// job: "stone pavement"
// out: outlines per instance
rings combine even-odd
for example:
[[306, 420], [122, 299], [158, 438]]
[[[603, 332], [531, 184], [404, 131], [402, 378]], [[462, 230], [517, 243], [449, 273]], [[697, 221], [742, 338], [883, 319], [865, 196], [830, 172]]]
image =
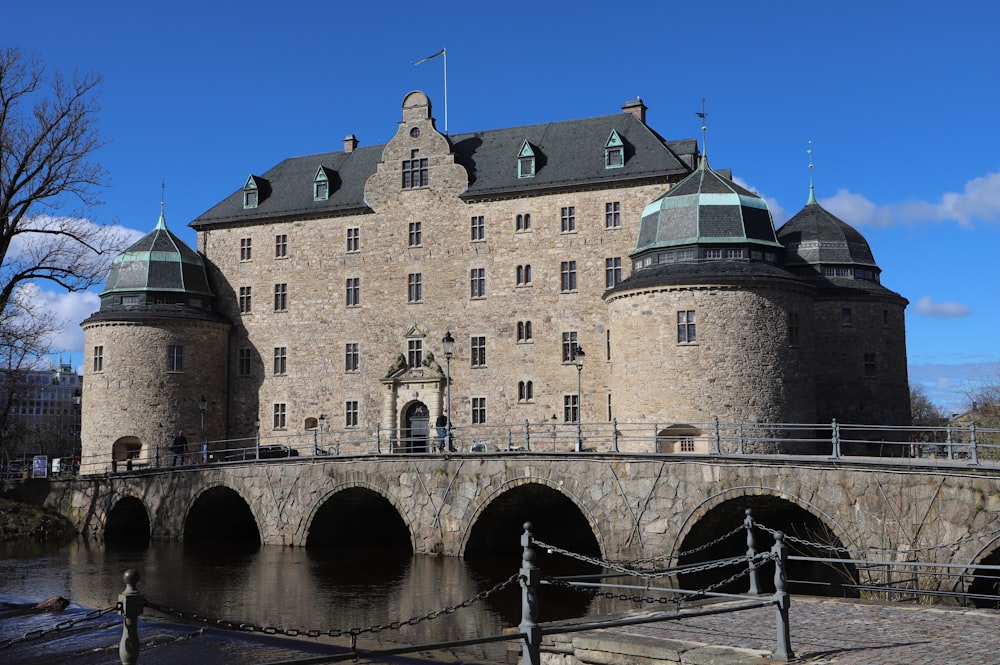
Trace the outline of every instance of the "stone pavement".
[[[793, 596], [790, 611], [790, 637], [797, 662], [824, 665], [1000, 665], [1000, 611], [797, 597]], [[772, 607], [661, 623], [610, 629], [601, 633], [614, 631], [620, 635], [637, 635], [773, 652], [776, 642], [775, 611]]]

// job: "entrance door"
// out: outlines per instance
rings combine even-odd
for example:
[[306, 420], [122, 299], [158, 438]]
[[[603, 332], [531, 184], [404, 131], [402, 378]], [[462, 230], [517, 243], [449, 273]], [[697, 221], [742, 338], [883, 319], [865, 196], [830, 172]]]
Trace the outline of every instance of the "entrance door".
[[409, 452], [427, 452], [428, 448], [429, 422], [429, 411], [425, 404], [417, 401], [408, 408], [405, 415], [404, 444], [403, 449]]

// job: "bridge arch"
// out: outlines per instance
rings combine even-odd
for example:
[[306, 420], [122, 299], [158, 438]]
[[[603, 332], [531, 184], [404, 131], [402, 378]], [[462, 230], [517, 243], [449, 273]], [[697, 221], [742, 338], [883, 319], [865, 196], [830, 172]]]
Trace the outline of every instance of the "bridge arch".
[[[496, 542], [503, 551], [517, 547], [524, 522], [533, 522], [535, 536], [544, 541], [575, 551], [582, 545], [587, 549], [594, 550], [585, 553], [600, 557], [605, 550], [606, 540], [596, 517], [581, 498], [569, 490], [564, 483], [537, 476], [524, 476], [506, 481], [481, 498], [475, 509], [470, 513], [462, 535], [459, 555], [465, 558], [479, 553], [482, 548], [484, 519], [492, 519], [502, 526], [498, 533], [490, 538], [490, 542]], [[546, 535], [547, 528], [553, 524], [552, 515], [546, 514], [546, 509], [555, 509], [559, 511], [558, 515], [572, 519], [570, 507], [575, 508], [580, 519], [576, 524], [564, 523], [561, 527], [563, 537], [573, 535], [566, 527], [575, 528], [586, 527], [592, 542], [588, 543], [580, 534], [573, 538], [573, 542], [554, 542], [560, 540], [550, 534], [559, 532], [553, 529]], [[531, 500], [532, 512], [525, 510], [527, 500]], [[520, 505], [515, 493], [522, 492]], [[491, 518], [490, 512], [496, 513]]]
[[264, 542], [259, 514], [254, 510], [253, 503], [240, 491], [220, 481], [214, 481], [206, 484], [192, 495], [183, 514], [182, 526], [179, 532], [185, 545], [202, 545], [221, 542], [230, 544], [256, 547]]
[[[748, 508], [752, 510], [756, 522], [773, 530], [778, 530], [802, 540], [831, 546], [825, 547], [789, 542], [791, 554], [827, 558], [850, 558], [845, 543], [852, 541], [847, 531], [835, 518], [812, 503], [777, 488], [757, 486], [742, 486], [716, 493], [705, 499], [688, 514], [675, 537], [672, 551], [679, 564], [684, 564], [745, 555], [747, 548], [745, 531], [740, 528]], [[859, 575], [855, 564], [810, 564], [794, 561], [789, 563], [788, 576], [794, 589], [798, 580], [798, 592], [813, 595], [845, 597], [859, 597], [854, 585], [858, 583]], [[708, 576], [681, 575], [681, 586], [685, 588], [701, 588], [718, 578], [716, 571]], [[769, 550], [775, 541], [769, 532], [757, 528], [755, 532], [756, 548], [758, 552]], [[763, 588], [773, 588], [772, 576], [759, 575]], [[746, 590], [747, 580], [743, 579], [727, 590]], [[715, 544], [710, 543], [734, 529], [739, 529], [733, 536]]]
[[[324, 526], [350, 534], [357, 533], [359, 524], [366, 517], [365, 524], [375, 523], [390, 527], [387, 531], [379, 532], [382, 538], [370, 539], [362, 544], [388, 544], [404, 535], [411, 553], [415, 548], [413, 516], [406, 513], [395, 498], [376, 485], [366, 481], [352, 481], [339, 484], [323, 494], [310, 509], [295, 537], [295, 542], [303, 544], [307, 547], [315, 547], [342, 544], [339, 540], [316, 530]], [[346, 504], [347, 510], [337, 511], [338, 504]], [[373, 530], [369, 534], [373, 535], [377, 532]], [[398, 521], [392, 519], [393, 514]], [[352, 544], [359, 543], [355, 539]]]
[[104, 542], [109, 545], [117, 545], [132, 548], [144, 548], [149, 545], [151, 534], [151, 522], [148, 509], [144, 502], [137, 497], [130, 494], [121, 494], [106, 513], [104, 521]]

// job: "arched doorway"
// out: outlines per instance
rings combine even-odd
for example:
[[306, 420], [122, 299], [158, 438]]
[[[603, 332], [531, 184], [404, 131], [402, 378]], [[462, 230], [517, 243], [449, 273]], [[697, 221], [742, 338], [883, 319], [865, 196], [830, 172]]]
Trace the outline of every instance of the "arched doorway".
[[700, 450], [699, 445], [702, 432], [698, 428], [685, 424], [675, 424], [658, 432], [656, 440], [656, 451], [660, 453], [683, 453], [706, 452], [708, 450]]
[[427, 452], [428, 448], [429, 422], [429, 409], [423, 402], [414, 402], [405, 410], [402, 435], [403, 443], [403, 450], [407, 452]]
[[140, 440], [134, 436], [126, 436], [120, 438], [113, 443], [112, 448], [112, 463], [114, 468], [120, 465], [124, 465], [131, 469], [133, 461], [138, 461], [141, 455], [143, 446]]

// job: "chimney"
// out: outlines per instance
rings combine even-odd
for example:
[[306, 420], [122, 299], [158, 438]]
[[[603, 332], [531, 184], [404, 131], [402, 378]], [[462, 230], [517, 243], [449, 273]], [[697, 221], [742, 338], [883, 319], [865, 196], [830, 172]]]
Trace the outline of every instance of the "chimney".
[[640, 96], [632, 100], [627, 101], [622, 107], [622, 112], [631, 114], [635, 116], [644, 124], [646, 123], [646, 113], [647, 109]]
[[354, 134], [350, 134], [344, 138], [344, 146], [343, 151], [346, 153], [352, 153], [358, 146], [358, 140]]

